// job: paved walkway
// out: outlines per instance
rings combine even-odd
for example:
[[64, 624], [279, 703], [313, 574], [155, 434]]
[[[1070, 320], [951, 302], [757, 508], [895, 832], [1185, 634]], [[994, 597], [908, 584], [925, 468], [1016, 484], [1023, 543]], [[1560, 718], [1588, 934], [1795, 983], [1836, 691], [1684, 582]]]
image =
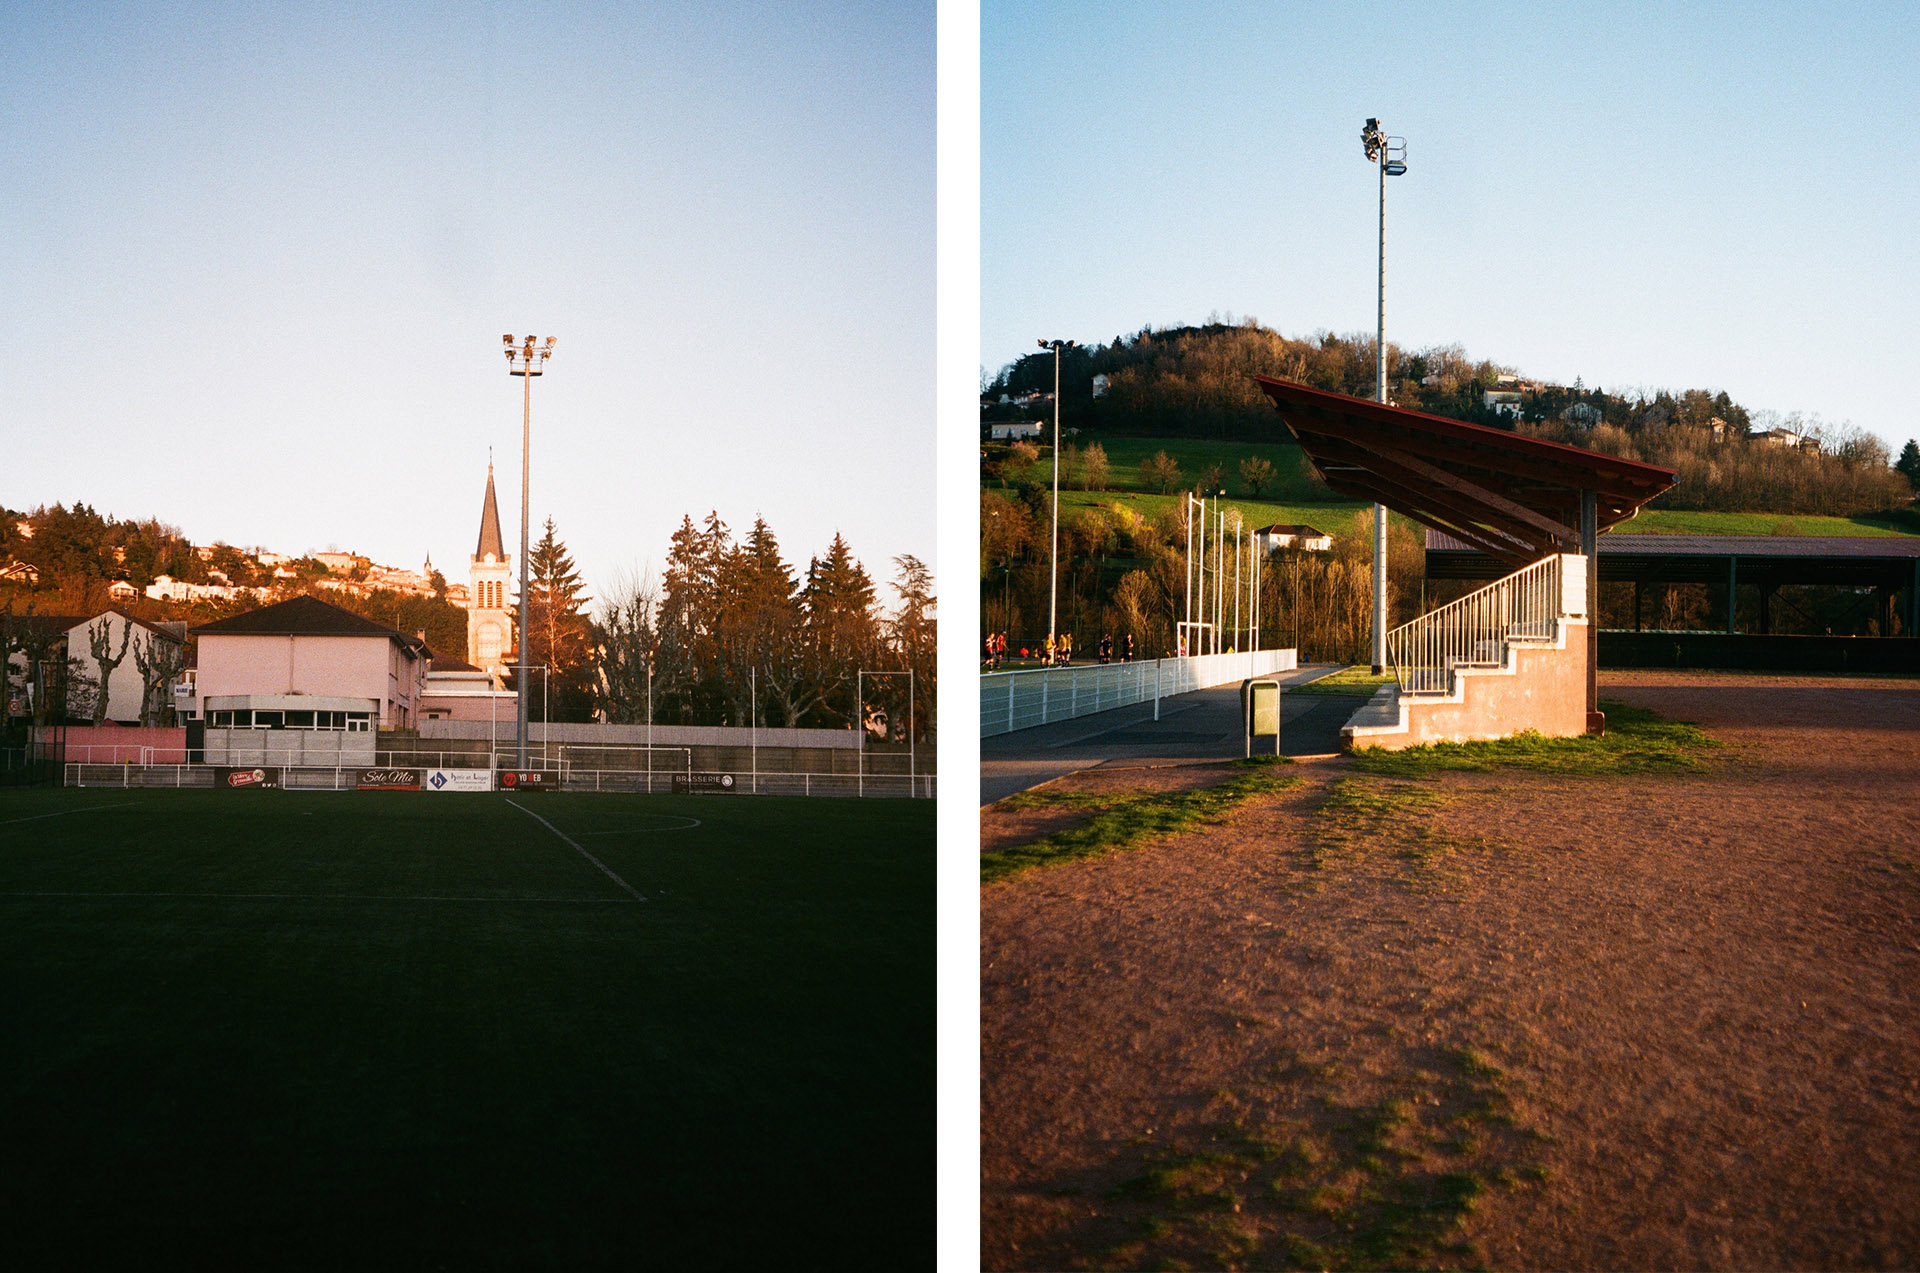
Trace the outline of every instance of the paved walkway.
[[[1113, 763], [1213, 761], [1241, 757], [1246, 750], [1237, 683], [1162, 699], [1159, 722], [1154, 721], [1151, 701], [983, 739], [981, 743], [981, 803], [985, 805], [1071, 772]], [[1371, 694], [1289, 695], [1284, 687], [1309, 683], [1341, 669], [1344, 665], [1312, 665], [1276, 675], [1283, 685], [1280, 752], [1295, 756], [1333, 753], [1339, 749], [1339, 729]]]

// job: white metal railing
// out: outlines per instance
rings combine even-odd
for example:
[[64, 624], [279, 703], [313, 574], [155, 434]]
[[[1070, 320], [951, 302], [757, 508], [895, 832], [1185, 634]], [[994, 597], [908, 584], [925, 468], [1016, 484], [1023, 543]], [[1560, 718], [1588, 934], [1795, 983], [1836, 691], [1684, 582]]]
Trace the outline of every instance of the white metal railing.
[[[739, 774], [732, 790], [738, 794], [913, 798], [932, 799], [937, 795], [937, 774], [761, 772], [752, 783]], [[212, 788], [221, 766], [197, 764], [102, 764], [69, 762], [63, 766], [63, 783], [70, 787], [157, 788]], [[671, 792], [679, 771], [571, 768], [560, 774], [561, 791], [643, 794]], [[298, 766], [281, 767], [281, 785], [290, 790], [354, 790], [358, 784], [359, 770], [370, 766]]]
[[981, 681], [980, 736], [987, 737], [1210, 687], [1297, 667], [1296, 651], [1285, 649], [982, 674]]
[[[1455, 688], [1455, 669], [1504, 667], [1510, 646], [1515, 643], [1550, 642], [1557, 638], [1560, 619], [1569, 614], [1585, 615], [1584, 592], [1585, 558], [1555, 554], [1387, 633], [1387, 654], [1402, 695], [1449, 695]], [[1576, 574], [1580, 599], [1576, 606], [1570, 584]]]

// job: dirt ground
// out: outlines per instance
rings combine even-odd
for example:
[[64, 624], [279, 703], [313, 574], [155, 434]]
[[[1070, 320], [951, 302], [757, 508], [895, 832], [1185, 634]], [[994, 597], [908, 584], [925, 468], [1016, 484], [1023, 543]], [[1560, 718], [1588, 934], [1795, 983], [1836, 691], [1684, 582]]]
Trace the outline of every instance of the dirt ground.
[[[1517, 771], [1442, 774], [1412, 782], [1361, 776], [1344, 759], [1291, 766], [1299, 786], [1243, 804], [1229, 822], [1114, 855], [1032, 872], [982, 889], [983, 1260], [990, 1269], [1337, 1266], [1403, 1262], [1365, 1236], [1447, 1214], [1439, 1203], [1373, 1211], [1340, 1201], [1386, 1181], [1409, 1197], [1432, 1184], [1472, 1196], [1459, 1226], [1425, 1239], [1416, 1263], [1505, 1269], [1914, 1268], [1920, 1265], [1920, 680], [1604, 673], [1601, 695], [1699, 724], [1724, 744], [1698, 773], [1569, 777]], [[1195, 770], [1099, 771], [1057, 783], [1062, 790], [1193, 784]], [[986, 845], [1031, 839], [1062, 814], [983, 810]]]

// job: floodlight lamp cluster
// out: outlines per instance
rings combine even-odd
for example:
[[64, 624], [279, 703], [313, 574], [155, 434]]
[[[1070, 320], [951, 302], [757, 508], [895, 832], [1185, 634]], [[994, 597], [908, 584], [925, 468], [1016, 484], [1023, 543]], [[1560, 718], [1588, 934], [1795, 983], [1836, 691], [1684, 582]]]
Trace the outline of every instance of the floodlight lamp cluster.
[[1037, 342], [1039, 349], [1057, 351], [1079, 347], [1076, 340], [1048, 340], [1042, 339]]
[[531, 335], [525, 336], [523, 345], [516, 343], [516, 337], [510, 333], [503, 335], [504, 352], [510, 364], [511, 375], [541, 375], [544, 362], [552, 355], [557, 339], [550, 336], [546, 338], [543, 346], [536, 343], [537, 338]]
[[1381, 128], [1377, 118], [1368, 118], [1363, 126], [1362, 139], [1366, 157], [1371, 162], [1380, 163], [1385, 176], [1402, 176], [1408, 169], [1405, 162], [1406, 143], [1404, 138], [1386, 135]]

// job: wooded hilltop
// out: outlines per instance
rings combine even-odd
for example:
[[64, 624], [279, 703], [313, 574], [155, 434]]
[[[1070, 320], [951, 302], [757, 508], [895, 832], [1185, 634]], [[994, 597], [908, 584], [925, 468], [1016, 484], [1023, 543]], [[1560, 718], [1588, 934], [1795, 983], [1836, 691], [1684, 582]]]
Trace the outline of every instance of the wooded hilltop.
[[[1388, 396], [1394, 405], [1577, 445], [1678, 470], [1679, 483], [1653, 505], [1664, 508], [1846, 516], [1882, 512], [1909, 504], [1920, 481], [1920, 445], [1909, 439], [1896, 464], [1881, 439], [1854, 426], [1745, 408], [1721, 389], [1615, 391], [1529, 382], [1507, 366], [1472, 358], [1456, 344], [1409, 351], [1387, 342]], [[1358, 397], [1375, 395], [1375, 338], [1322, 332], [1297, 340], [1247, 319], [1141, 331], [1109, 342], [1064, 350], [1060, 370], [1061, 426], [1096, 434], [1168, 436], [1272, 442], [1284, 436], [1273, 408], [1252, 379], [1263, 374]], [[1052, 419], [1053, 353], [1038, 351], [1012, 362], [982, 386], [982, 420]], [[1095, 397], [1095, 379], [1105, 376], [1105, 392]]]
[[[1060, 369], [1061, 483], [1058, 572], [1052, 570], [1051, 490], [1054, 353], [1036, 351], [982, 380], [980, 585], [983, 630], [1007, 632], [1014, 650], [1039, 646], [1053, 614], [1084, 650], [1101, 636], [1130, 637], [1143, 658], [1172, 653], [1189, 575], [1183, 490], [1226, 494], [1225, 524], [1311, 523], [1334, 540], [1330, 552], [1283, 552], [1261, 580], [1263, 631], [1233, 638], [1294, 645], [1307, 660], [1363, 660], [1370, 631], [1371, 514], [1321, 483], [1253, 378], [1259, 373], [1365, 399], [1374, 396], [1374, 338], [1321, 332], [1296, 340], [1247, 320], [1152, 330], [1062, 352]], [[1920, 481], [1920, 446], [1909, 440], [1895, 463], [1881, 439], [1853, 427], [1750, 410], [1723, 391], [1700, 389], [1619, 392], [1537, 383], [1452, 345], [1409, 351], [1388, 344], [1389, 398], [1395, 405], [1674, 468], [1679, 484], [1648, 507], [1706, 521], [1711, 513], [1758, 524], [1740, 534], [1801, 534], [1793, 519], [1851, 519], [1863, 533], [1920, 533], [1913, 500]], [[1388, 550], [1390, 623], [1404, 622], [1441, 597], [1426, 586], [1418, 528], [1396, 516]], [[1801, 630], [1893, 635], [1851, 612], [1851, 598], [1820, 595], [1790, 596]], [[1689, 584], [1659, 591], [1651, 621], [1664, 628], [1698, 627], [1709, 609], [1704, 588]], [[1602, 622], [1635, 627], [1618, 585], [1601, 586]], [[993, 441], [992, 424], [1039, 421], [1037, 438]]]

